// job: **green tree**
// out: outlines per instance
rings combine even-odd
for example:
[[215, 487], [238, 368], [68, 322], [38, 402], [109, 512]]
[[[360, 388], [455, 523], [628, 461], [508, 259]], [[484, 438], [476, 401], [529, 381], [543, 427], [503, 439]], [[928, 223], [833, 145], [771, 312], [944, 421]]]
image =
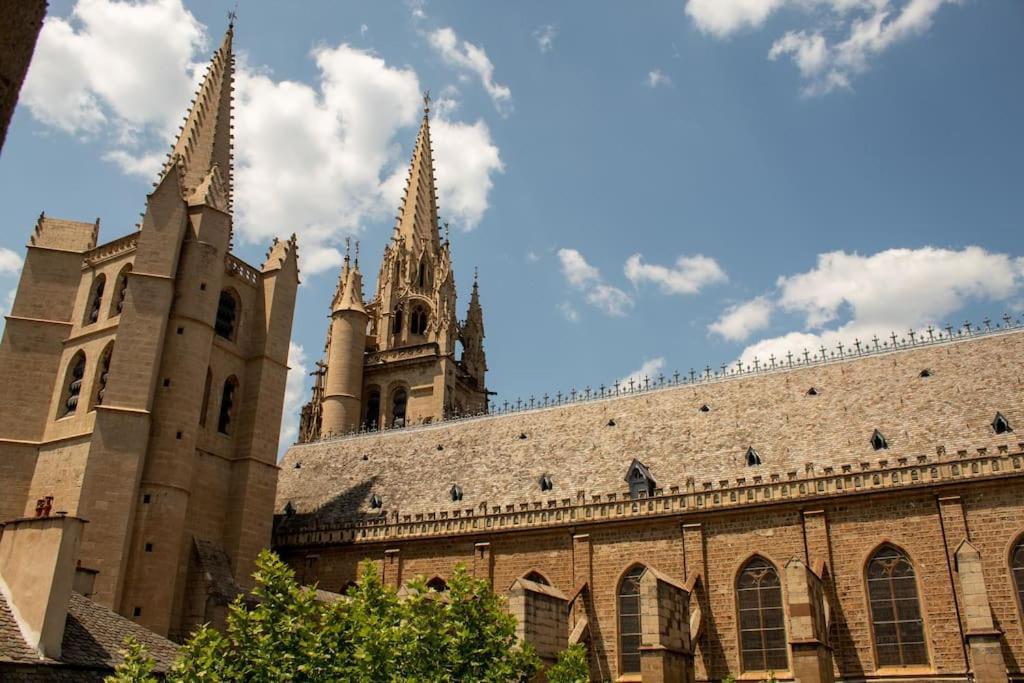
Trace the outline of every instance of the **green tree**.
[[[373, 563], [363, 563], [359, 582], [342, 600], [318, 603], [315, 590], [297, 585], [292, 571], [272, 553], [264, 551], [257, 560], [256, 585], [250, 596], [239, 596], [230, 608], [224, 633], [202, 626], [185, 644], [167, 680], [174, 683], [245, 681], [251, 683], [353, 681], [368, 683], [382, 681], [410, 681], [428, 683], [451, 681], [507, 682], [529, 679], [541, 666], [532, 648], [517, 641], [515, 619], [504, 611], [502, 601], [485, 582], [471, 577], [463, 566], [455, 570], [444, 593], [433, 592], [420, 578], [409, 585], [409, 595], [399, 598], [395, 590], [383, 584]], [[150, 683], [152, 664], [141, 647], [127, 646], [124, 665], [119, 666], [111, 683]]]
[[575, 643], [559, 654], [557, 662], [547, 671], [548, 683], [587, 683], [589, 679], [589, 671], [587, 649], [583, 643]]
[[154, 660], [149, 656], [144, 646], [132, 636], [128, 636], [124, 642], [124, 648], [120, 652], [123, 660], [117, 666], [113, 675], [104, 678], [105, 683], [157, 683], [157, 679], [152, 674], [155, 664]]

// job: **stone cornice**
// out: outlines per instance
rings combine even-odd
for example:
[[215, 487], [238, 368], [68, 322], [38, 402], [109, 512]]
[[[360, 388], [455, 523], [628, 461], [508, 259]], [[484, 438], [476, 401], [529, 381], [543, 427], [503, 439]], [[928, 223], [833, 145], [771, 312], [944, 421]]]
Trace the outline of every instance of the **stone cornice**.
[[1011, 453], [1009, 447], [1000, 447], [994, 454], [981, 447], [972, 454], [960, 449], [953, 457], [931, 458], [924, 456], [822, 468], [822, 472], [795, 472], [743, 478], [730, 482], [704, 482], [698, 487], [689, 479], [684, 491], [675, 486], [666, 491], [656, 488], [654, 497], [631, 499], [626, 491], [592, 496], [589, 502], [583, 497], [524, 502], [490, 507], [481, 502], [479, 511], [471, 508], [410, 515], [393, 512], [371, 520], [331, 525], [312, 525], [277, 531], [272, 544], [278, 548], [331, 545], [345, 543], [370, 543], [495, 533], [698, 514], [769, 505], [800, 503], [819, 503], [823, 499], [884, 492], [915, 490], [973, 481], [995, 480], [1024, 476], [1024, 441]]

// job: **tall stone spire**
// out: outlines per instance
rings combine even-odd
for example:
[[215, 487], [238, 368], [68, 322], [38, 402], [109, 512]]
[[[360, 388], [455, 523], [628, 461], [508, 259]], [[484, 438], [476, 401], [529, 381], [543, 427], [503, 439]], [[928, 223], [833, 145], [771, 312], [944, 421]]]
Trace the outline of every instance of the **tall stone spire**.
[[396, 222], [395, 238], [404, 238], [410, 243], [417, 236], [432, 245], [432, 251], [436, 252], [440, 245], [438, 234], [438, 214], [429, 124], [430, 102], [429, 91], [424, 96], [424, 107], [423, 118], [412, 156], [405, 192]]
[[169, 155], [167, 168], [177, 164], [182, 176], [182, 183], [186, 199], [202, 185], [214, 166], [218, 168], [221, 183], [230, 209], [233, 193], [232, 144], [232, 98], [234, 75], [234, 57], [232, 49], [233, 25], [232, 19], [220, 46], [212, 59], [186, 118], [180, 134]]

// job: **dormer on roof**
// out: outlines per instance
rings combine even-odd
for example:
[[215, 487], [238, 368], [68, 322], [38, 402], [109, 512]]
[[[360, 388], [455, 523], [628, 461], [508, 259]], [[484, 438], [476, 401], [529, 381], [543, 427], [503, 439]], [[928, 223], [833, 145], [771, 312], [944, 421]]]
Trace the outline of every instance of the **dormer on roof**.
[[647, 466], [637, 459], [633, 459], [627, 471], [625, 479], [629, 486], [631, 498], [652, 497], [656, 486], [656, 482]]

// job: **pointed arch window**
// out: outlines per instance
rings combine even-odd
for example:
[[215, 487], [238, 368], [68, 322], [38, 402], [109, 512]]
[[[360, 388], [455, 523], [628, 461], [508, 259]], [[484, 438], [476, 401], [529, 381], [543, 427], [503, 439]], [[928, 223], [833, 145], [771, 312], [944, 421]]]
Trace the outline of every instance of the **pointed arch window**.
[[106, 391], [113, 349], [113, 343], [110, 343], [104, 351], [101, 357], [97, 376], [94, 406], [102, 405]]
[[408, 398], [408, 393], [404, 388], [400, 388], [394, 391], [392, 398], [391, 423], [392, 428], [403, 428], [406, 424], [406, 417]]
[[428, 316], [425, 308], [421, 305], [416, 305], [413, 309], [410, 318], [410, 334], [421, 335], [426, 333], [427, 328]]
[[428, 590], [439, 593], [443, 593], [447, 591], [448, 587], [446, 582], [443, 578], [435, 576], [426, 583]]
[[927, 649], [914, 569], [907, 555], [893, 546], [885, 545], [878, 549], [872, 556], [867, 565], [867, 585], [875, 649], [878, 667], [924, 665], [928, 663]]
[[86, 324], [96, 323], [98, 321], [102, 304], [102, 300], [105, 289], [105, 275], [99, 274], [95, 279], [92, 287], [86, 319]]
[[395, 336], [401, 334], [403, 325], [403, 309], [402, 304], [396, 307], [393, 315], [392, 324], [392, 332]]
[[462, 501], [463, 497], [463, 491], [461, 487], [456, 484], [452, 486], [449, 493], [452, 501], [457, 502]]
[[67, 369], [61, 401], [58, 410], [58, 418], [74, 414], [78, 407], [86, 365], [86, 358], [84, 352], [79, 351], [72, 358]]
[[238, 381], [233, 375], [224, 381], [218, 421], [218, 431], [223, 434], [228, 435], [231, 433], [232, 423], [235, 413], [235, 404], [237, 400], [238, 386]]
[[237, 327], [239, 308], [239, 302], [237, 296], [230, 290], [226, 289], [221, 291], [219, 298], [217, 313], [215, 323], [215, 332], [218, 336], [232, 341], [235, 337]]
[[745, 457], [747, 466], [757, 466], [762, 464], [761, 458], [758, 452], [752, 447], [748, 447]]
[[132, 269], [132, 264], [126, 264], [119, 274], [116, 281], [113, 299], [111, 315], [114, 316], [120, 315], [123, 310], [126, 298], [128, 286], [128, 276]]
[[875, 429], [872, 435], [870, 444], [875, 451], [884, 450], [888, 448], [888, 444], [886, 439], [879, 430]]
[[1013, 577], [1018, 599], [1018, 605], [1020, 609], [1024, 610], [1024, 537], [1021, 537], [1015, 545], [1011, 555], [1011, 572]]
[[205, 427], [207, 422], [207, 415], [209, 411], [209, 404], [212, 385], [212, 370], [208, 368], [206, 375], [199, 419], [200, 426]]
[[738, 576], [736, 586], [742, 670], [747, 671], [780, 671], [788, 668], [787, 643], [781, 585], [778, 573], [774, 566], [764, 558], [754, 557], [743, 567]]
[[541, 491], [551, 491], [553, 488], [553, 481], [550, 475], [544, 473], [539, 481]]
[[427, 287], [429, 283], [429, 278], [426, 258], [424, 257], [420, 262], [418, 270], [417, 280], [417, 284], [420, 289], [423, 289]]
[[641, 619], [640, 581], [647, 568], [642, 565], [638, 565], [625, 574], [620, 584], [618, 594], [618, 625], [619, 629], [618, 638], [619, 648], [620, 674], [635, 674], [641, 672], [640, 657], [640, 647], [642, 638]]

